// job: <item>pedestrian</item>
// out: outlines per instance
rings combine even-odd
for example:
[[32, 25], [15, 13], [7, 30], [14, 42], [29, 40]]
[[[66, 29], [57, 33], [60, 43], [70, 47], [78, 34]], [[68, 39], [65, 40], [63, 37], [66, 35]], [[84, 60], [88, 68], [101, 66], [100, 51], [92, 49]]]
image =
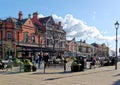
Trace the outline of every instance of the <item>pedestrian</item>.
[[96, 57], [94, 57], [93, 56], [92, 61], [90, 64], [90, 70], [92, 66], [95, 68], [96, 62]]
[[44, 62], [48, 62], [49, 57], [48, 53], [45, 53], [45, 55], [43, 55], [43, 60]]
[[49, 56], [48, 53], [46, 53], [43, 55], [43, 59], [45, 67], [46, 67], [46, 66], [48, 63]]
[[38, 69], [40, 69], [42, 62], [42, 52], [38, 54]]
[[32, 52], [31, 57], [32, 64], [35, 64], [35, 60], [34, 55]]
[[101, 67], [104, 66], [104, 61], [101, 57], [100, 62]]
[[38, 61], [39, 57], [37, 53], [35, 56], [35, 64], [38, 64]]

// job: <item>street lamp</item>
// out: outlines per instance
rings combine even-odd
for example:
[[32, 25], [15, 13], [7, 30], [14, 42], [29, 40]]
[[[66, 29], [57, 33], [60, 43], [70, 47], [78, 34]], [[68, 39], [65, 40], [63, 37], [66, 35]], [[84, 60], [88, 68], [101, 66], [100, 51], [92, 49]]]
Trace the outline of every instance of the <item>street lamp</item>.
[[116, 32], [116, 56], [115, 61], [116, 59], [115, 64], [115, 70], [117, 70], [117, 58], [118, 60], [117, 53], [117, 45], [118, 41], [117, 37], [117, 33], [119, 26], [119, 24], [117, 20], [115, 24]]
[[3, 46], [2, 41], [3, 43], [2, 38], [2, 20], [0, 18], [0, 24], [1, 24], [0, 28], [1, 28], [0, 32], [1, 40], [1, 54], [0, 59], [4, 58], [3, 57]]

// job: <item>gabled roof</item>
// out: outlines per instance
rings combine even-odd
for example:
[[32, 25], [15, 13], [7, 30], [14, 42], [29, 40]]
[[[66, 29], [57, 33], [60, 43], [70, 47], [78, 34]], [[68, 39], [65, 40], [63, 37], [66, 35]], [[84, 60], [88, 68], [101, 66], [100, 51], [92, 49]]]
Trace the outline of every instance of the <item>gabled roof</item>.
[[99, 44], [95, 43], [90, 44], [95, 47], [98, 47], [98, 45]]
[[93, 45], [95, 47], [101, 47], [103, 45], [95, 43], [94, 43], [90, 44]]
[[52, 17], [53, 16], [49, 16], [47, 17], [39, 18], [39, 20], [42, 24], [47, 23], [51, 18], [53, 25], [55, 23]]
[[47, 22], [50, 18], [50, 16], [47, 17], [39, 18], [39, 20], [42, 24]]
[[5, 22], [15, 23], [17, 27], [20, 27], [21, 26], [26, 22], [27, 18], [25, 19], [20, 20], [13, 17], [9, 17], [4, 20], [2, 21]]
[[16, 26], [18, 27], [23, 25], [27, 20], [27, 19], [18, 20], [17, 18]]
[[41, 32], [45, 32], [46, 29], [45, 28], [39, 20], [40, 19], [36, 20], [38, 19], [32, 19], [34, 18], [31, 19], [34, 25], [37, 29], [43, 31]]
[[71, 39], [73, 40], [66, 40], [68, 44], [69, 43], [73, 43], [74, 42], [76, 44], [75, 38]]

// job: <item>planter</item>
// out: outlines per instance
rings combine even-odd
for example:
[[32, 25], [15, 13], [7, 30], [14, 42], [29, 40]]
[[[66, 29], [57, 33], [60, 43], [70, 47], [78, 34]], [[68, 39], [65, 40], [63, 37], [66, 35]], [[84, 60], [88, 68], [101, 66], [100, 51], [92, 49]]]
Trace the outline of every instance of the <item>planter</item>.
[[35, 65], [32, 66], [32, 71], [36, 71], [37, 70], [37, 66]]
[[31, 65], [24, 65], [24, 72], [31, 72]]
[[24, 72], [31, 72], [32, 66], [32, 65], [30, 61], [31, 60], [26, 59], [24, 63]]

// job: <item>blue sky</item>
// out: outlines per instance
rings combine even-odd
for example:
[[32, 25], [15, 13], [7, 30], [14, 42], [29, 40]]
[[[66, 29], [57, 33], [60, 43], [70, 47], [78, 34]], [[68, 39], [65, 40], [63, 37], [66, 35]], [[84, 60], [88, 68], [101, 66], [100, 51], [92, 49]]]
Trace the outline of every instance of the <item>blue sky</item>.
[[[120, 9], [119, 11], [120, 5], [120, 0], [1, 0], [0, 11], [0, 18], [5, 18], [11, 16], [17, 18], [18, 16], [18, 12], [20, 11], [24, 12], [23, 13], [24, 18], [28, 17], [28, 14], [32, 14], [34, 12], [38, 12], [40, 17], [43, 16], [48, 16], [53, 15], [53, 16], [57, 23], [57, 21], [62, 21], [65, 31], [66, 29], [67, 35], [67, 36], [74, 37], [76, 37], [76, 40], [83, 39], [84, 39], [89, 43], [96, 42], [102, 44], [100, 43], [105, 43], [110, 47], [113, 49], [115, 48], [115, 28], [114, 23], [115, 23], [117, 19], [119, 23], [120, 21]], [[118, 36], [120, 33], [120, 27], [118, 30]], [[118, 40], [119, 44], [120, 44], [120, 43]], [[120, 41], [120, 38], [119, 39]]]

